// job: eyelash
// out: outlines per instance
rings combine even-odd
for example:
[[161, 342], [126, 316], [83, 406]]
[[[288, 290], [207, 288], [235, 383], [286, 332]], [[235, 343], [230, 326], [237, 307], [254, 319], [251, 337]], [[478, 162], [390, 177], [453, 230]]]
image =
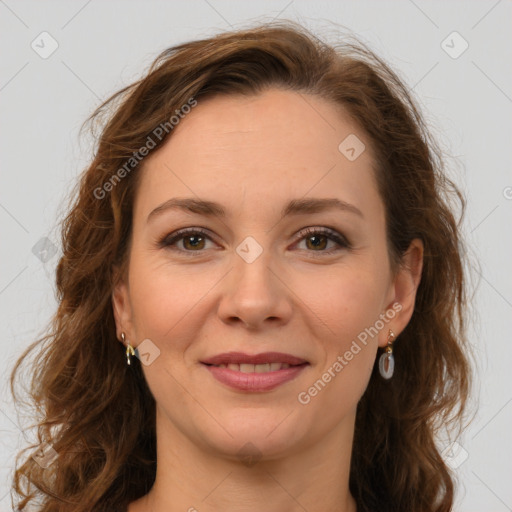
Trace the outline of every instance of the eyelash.
[[[342, 249], [351, 249], [352, 246], [346, 238], [335, 230], [328, 228], [320, 228], [308, 227], [301, 231], [297, 244], [309, 236], [316, 235], [326, 236], [330, 240], [335, 242], [342, 248], [337, 248], [326, 250], [315, 251], [306, 249], [307, 252], [314, 253], [321, 253], [318, 255], [330, 255]], [[193, 257], [201, 255], [206, 249], [194, 251], [183, 249], [170, 249], [175, 243], [183, 239], [188, 235], [199, 235], [205, 238], [212, 240], [208, 232], [201, 228], [185, 228], [165, 236], [157, 242], [159, 247], [186, 253]]]

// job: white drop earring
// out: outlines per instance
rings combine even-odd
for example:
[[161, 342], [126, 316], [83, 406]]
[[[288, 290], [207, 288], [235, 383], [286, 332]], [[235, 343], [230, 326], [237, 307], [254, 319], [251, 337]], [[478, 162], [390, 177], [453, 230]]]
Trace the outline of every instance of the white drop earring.
[[395, 339], [395, 336], [392, 330], [389, 330], [388, 335], [387, 341], [387, 345], [384, 353], [380, 356], [379, 363], [379, 370], [380, 374], [383, 378], [387, 380], [391, 378], [393, 374], [395, 365], [392, 345]]

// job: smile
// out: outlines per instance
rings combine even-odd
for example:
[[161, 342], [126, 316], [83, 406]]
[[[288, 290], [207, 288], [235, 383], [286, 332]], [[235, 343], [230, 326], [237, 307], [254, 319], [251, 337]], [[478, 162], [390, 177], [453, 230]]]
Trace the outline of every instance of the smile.
[[290, 364], [286, 363], [272, 362], [274, 363], [252, 364], [239, 364], [235, 363], [212, 365], [219, 368], [227, 368], [231, 370], [240, 372], [245, 373], [265, 373], [269, 372], [278, 371], [284, 369], [290, 368]]
[[211, 365], [203, 363], [202, 366], [207, 369], [214, 379], [229, 388], [244, 392], [263, 392], [270, 391], [298, 377], [309, 365], [309, 363], [294, 365], [287, 363], [240, 364], [233, 363], [227, 364]]

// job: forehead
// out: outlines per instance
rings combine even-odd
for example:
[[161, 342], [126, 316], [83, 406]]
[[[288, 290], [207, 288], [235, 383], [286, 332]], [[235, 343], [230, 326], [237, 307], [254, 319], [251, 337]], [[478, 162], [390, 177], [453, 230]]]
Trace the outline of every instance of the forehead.
[[[357, 202], [375, 200], [376, 188], [373, 175], [373, 160], [370, 144], [364, 132], [355, 124], [341, 107], [319, 97], [296, 92], [271, 89], [257, 95], [247, 96], [217, 96], [202, 101], [181, 119], [164, 145], [144, 161], [142, 170], [143, 174], [136, 200], [136, 210], [146, 214], [151, 208], [173, 196], [196, 196], [203, 199], [215, 198], [218, 202], [250, 206], [253, 202], [261, 207], [268, 203], [281, 205], [288, 199], [302, 197], [308, 194], [336, 197], [342, 196], [345, 201]], [[345, 152], [347, 139], [357, 152], [365, 148], [356, 159], [349, 159]]]

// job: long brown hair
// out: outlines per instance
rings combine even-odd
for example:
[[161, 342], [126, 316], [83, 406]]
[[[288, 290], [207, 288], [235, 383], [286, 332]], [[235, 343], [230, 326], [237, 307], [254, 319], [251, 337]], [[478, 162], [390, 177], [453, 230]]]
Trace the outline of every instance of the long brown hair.
[[[20, 498], [16, 511], [38, 498], [41, 512], [123, 511], [128, 504], [150, 491], [156, 472], [155, 404], [137, 359], [128, 367], [117, 338], [110, 296], [117, 278], [126, 268], [132, 228], [132, 207], [143, 165], [130, 160], [152, 138], [156, 149], [173, 134], [168, 119], [185, 105], [214, 95], [255, 94], [272, 86], [320, 96], [342, 106], [366, 134], [376, 155], [375, 167], [379, 191], [385, 204], [388, 244], [392, 265], [398, 265], [411, 240], [419, 237], [424, 243], [424, 266], [413, 315], [394, 350], [401, 368], [389, 382], [376, 377], [376, 367], [358, 407], [349, 486], [361, 511], [445, 512], [452, 509], [455, 483], [435, 442], [438, 426], [458, 425], [463, 417], [470, 383], [465, 330], [466, 285], [459, 227], [465, 200], [444, 172], [442, 156], [406, 86], [390, 67], [362, 43], [346, 42], [331, 46], [289, 21], [229, 33], [168, 48], [157, 57], [145, 77], [120, 91], [103, 103], [88, 121], [103, 123], [92, 163], [81, 176], [62, 228], [63, 254], [55, 271], [59, 305], [46, 335], [29, 346], [17, 362], [11, 376], [11, 391], [18, 401], [15, 383], [22, 364], [37, 347], [39, 357], [31, 363], [32, 376], [28, 392], [37, 413], [38, 440], [51, 444], [58, 457], [52, 464], [42, 465], [24, 450], [18, 454], [13, 489]], [[156, 126], [168, 126], [162, 137], [154, 137]], [[457, 221], [452, 198], [459, 204], [461, 215]]]

